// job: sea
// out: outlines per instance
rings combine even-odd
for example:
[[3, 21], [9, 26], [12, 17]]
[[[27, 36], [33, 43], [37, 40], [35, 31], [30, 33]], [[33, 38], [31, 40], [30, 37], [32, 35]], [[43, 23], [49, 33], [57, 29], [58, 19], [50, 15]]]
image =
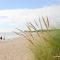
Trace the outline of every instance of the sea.
[[2, 37], [6, 39], [4, 40], [12, 39], [17, 37], [19, 36], [15, 33], [11, 32], [0, 32], [0, 38], [2, 35]]

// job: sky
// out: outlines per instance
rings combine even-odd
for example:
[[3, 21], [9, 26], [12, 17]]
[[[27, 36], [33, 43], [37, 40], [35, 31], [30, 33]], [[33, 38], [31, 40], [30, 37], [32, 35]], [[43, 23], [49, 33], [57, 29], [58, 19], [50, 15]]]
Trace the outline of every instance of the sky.
[[[60, 25], [59, 21], [60, 23], [59, 18], [60, 20], [60, 0], [0, 0], [0, 32], [10, 32], [15, 30], [15, 28], [19, 28], [23, 30], [24, 28], [25, 30], [25, 26], [26, 22], [30, 22], [31, 20], [32, 24], [34, 19], [38, 19], [38, 15], [40, 17], [45, 16], [43, 17], [47, 16], [50, 18], [48, 19], [52, 19], [50, 21], [52, 22], [51, 25], [55, 25], [58, 26]], [[54, 24], [53, 23], [53, 19], [55, 21]]]
[[0, 0], [0, 9], [13, 9], [26, 8], [33, 8], [31, 9], [35, 8], [38, 8], [46, 6], [55, 5], [60, 5], [60, 0]]

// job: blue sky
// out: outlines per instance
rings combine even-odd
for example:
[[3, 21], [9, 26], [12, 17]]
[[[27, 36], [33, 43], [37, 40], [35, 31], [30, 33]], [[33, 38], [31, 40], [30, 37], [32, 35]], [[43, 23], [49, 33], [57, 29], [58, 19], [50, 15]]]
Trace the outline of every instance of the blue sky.
[[0, 9], [14, 9], [18, 8], [16, 9], [23, 8], [38, 8], [46, 6], [55, 5], [59, 5], [60, 4], [60, 0], [0, 0]]
[[10, 31], [15, 30], [12, 28], [16, 28], [19, 27], [17, 28], [21, 27], [23, 29], [25, 25], [24, 26], [25, 20], [29, 20], [29, 21], [33, 20], [34, 17], [39, 15], [42, 16], [50, 16], [54, 17], [55, 20], [58, 16], [59, 19], [60, 15], [60, 0], [0, 0], [0, 32]]

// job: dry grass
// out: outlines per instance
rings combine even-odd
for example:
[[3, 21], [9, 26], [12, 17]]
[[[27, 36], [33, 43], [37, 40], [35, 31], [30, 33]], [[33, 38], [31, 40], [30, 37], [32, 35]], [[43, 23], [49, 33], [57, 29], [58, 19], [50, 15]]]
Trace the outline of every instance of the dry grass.
[[[52, 30], [51, 27], [49, 27], [49, 21], [47, 16], [47, 19], [45, 19], [42, 17], [43, 22], [46, 28], [46, 30], [43, 30], [43, 27], [40, 18], [39, 18], [40, 27], [36, 21], [34, 21], [35, 22], [35, 25], [33, 23], [29, 23], [26, 25], [29, 31], [29, 32], [23, 32], [21, 31], [23, 33], [22, 36], [24, 36], [24, 38], [26, 38], [26, 40], [28, 41], [30, 46], [28, 47], [32, 52], [34, 55], [35, 58], [34, 60], [60, 60], [60, 58], [55, 56], [60, 56], [60, 43], [59, 42], [60, 42], [60, 38], [59, 37], [57, 38], [58, 35], [60, 36], [58, 32], [58, 30], [55, 29], [53, 30], [54, 33], [52, 34]], [[38, 28], [41, 27], [41, 29], [39, 33], [39, 30], [36, 29]], [[33, 28], [34, 32], [32, 31]], [[36, 28], [36, 26], [38, 27]], [[50, 31], [49, 29], [51, 29]], [[17, 29], [20, 30], [20, 29]], [[17, 34], [19, 35], [18, 33]], [[55, 32], [55, 31], [57, 31]], [[58, 34], [57, 34], [58, 33]], [[57, 34], [57, 35], [56, 34]]]

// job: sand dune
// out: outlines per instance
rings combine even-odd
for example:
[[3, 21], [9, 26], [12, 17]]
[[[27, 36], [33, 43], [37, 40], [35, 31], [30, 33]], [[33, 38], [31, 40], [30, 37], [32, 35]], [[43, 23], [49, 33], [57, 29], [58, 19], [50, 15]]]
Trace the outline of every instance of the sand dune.
[[18, 38], [17, 38], [10, 40], [4, 41], [0, 41], [0, 60], [33, 60], [34, 59], [32, 54], [30, 50], [28, 49], [28, 45], [26, 39], [25, 39], [22, 37]]

